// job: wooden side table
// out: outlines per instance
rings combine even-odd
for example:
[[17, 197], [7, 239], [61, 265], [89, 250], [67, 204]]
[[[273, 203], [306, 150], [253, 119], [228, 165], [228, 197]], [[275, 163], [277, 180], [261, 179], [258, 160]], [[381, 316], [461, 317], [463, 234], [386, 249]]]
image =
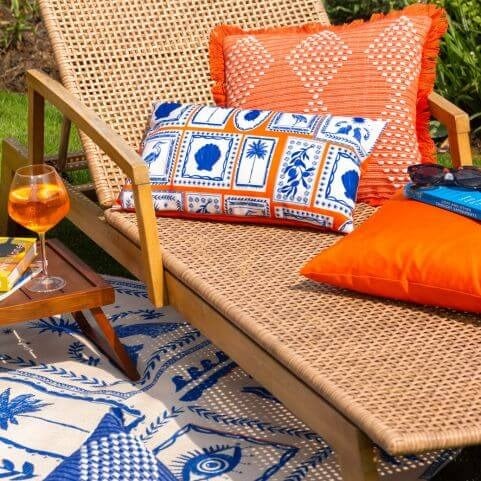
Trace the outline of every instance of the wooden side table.
[[[77, 257], [57, 240], [47, 240], [47, 256], [49, 264], [49, 271], [64, 278], [68, 284], [61, 290], [49, 293], [41, 293], [31, 292], [23, 288], [14, 293], [0, 303], [0, 326], [9, 324], [18, 323], [65, 313], [72, 313], [82, 332], [132, 380], [139, 380], [138, 372], [127, 352], [101, 308], [102, 306], [113, 303], [115, 298], [114, 288]], [[82, 311], [90, 311], [104, 337], [99, 336], [91, 326]]]

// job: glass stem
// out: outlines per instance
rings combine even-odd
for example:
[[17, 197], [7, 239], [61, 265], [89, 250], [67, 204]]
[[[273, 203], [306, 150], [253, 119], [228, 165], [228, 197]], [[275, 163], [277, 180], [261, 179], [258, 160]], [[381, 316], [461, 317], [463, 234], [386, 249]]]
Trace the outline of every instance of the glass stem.
[[48, 277], [48, 265], [46, 255], [45, 234], [46, 233], [39, 233], [40, 244], [41, 248], [41, 254], [42, 268], [44, 276]]

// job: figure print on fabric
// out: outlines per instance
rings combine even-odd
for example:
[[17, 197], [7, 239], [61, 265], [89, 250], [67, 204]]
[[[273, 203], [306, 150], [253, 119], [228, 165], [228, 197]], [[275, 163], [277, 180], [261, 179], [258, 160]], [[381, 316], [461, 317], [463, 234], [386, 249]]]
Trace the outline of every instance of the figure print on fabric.
[[159, 141], [154, 144], [154, 145], [149, 153], [143, 157], [144, 160], [148, 165], [150, 167], [152, 163], [156, 161], [160, 154], [162, 147], [162, 146], [166, 144], [167, 143], [163, 141]]

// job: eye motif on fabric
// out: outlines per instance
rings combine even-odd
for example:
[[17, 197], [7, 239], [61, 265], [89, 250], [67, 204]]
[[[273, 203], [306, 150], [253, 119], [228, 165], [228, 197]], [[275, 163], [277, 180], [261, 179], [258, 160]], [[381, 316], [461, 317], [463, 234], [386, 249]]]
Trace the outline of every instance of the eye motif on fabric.
[[192, 451], [179, 457], [172, 465], [176, 465], [174, 469], [183, 481], [198, 481], [211, 479], [226, 473], [232, 472], [240, 463], [242, 456], [242, 450], [239, 446], [217, 445], [199, 450]]

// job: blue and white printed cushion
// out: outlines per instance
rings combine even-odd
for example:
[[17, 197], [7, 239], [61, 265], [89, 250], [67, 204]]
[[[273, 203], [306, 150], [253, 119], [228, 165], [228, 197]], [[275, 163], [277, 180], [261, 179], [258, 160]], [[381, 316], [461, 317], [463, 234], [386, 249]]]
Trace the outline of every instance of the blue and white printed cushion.
[[[385, 126], [385, 122], [358, 117], [340, 117], [255, 110], [245, 110], [169, 102], [160, 102], [155, 105], [148, 130], [142, 144], [142, 157], [148, 165], [153, 189], [153, 201], [158, 215], [186, 218], [316, 227], [349, 233], [352, 229], [352, 214], [363, 164], [369, 156]], [[128, 181], [119, 196], [119, 203], [126, 210], [134, 209], [132, 186]]]

